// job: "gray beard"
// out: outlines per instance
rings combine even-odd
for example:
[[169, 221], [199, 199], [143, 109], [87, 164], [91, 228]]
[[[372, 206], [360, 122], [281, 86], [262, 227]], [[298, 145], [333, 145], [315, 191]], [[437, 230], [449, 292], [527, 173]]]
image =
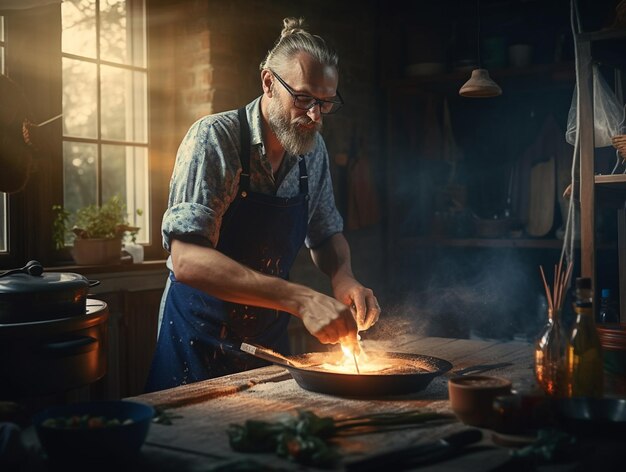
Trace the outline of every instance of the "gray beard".
[[299, 118], [297, 122], [291, 122], [288, 115], [279, 100], [271, 100], [268, 110], [268, 114], [269, 126], [276, 136], [280, 143], [288, 154], [296, 156], [305, 154], [313, 149], [316, 139], [316, 134], [323, 128], [320, 122], [314, 128], [306, 129], [298, 127], [298, 123], [309, 125], [310, 121], [306, 116]]

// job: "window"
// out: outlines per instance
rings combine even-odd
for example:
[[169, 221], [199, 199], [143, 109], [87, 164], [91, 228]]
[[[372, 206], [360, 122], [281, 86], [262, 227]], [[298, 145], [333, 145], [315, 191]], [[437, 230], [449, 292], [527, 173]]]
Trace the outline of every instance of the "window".
[[[4, 253], [8, 251], [7, 244], [7, 230], [8, 226], [7, 217], [7, 196], [5, 192], [0, 192], [0, 253]], [[0, 15], [0, 73], [5, 74], [5, 38], [4, 17]]]
[[149, 195], [146, 26], [145, 0], [65, 0], [62, 4], [62, 71], [63, 149], [63, 205], [70, 211], [89, 204], [99, 204], [116, 194], [121, 196], [127, 204], [130, 223], [142, 228], [136, 242], [149, 243], [150, 202]]

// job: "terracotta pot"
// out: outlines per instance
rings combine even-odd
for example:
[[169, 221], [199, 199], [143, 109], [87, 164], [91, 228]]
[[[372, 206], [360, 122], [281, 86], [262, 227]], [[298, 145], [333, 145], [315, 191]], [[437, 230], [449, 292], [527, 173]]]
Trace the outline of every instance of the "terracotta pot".
[[489, 427], [494, 425], [496, 420], [496, 415], [493, 406], [493, 402], [496, 397], [510, 394], [512, 385], [510, 381], [502, 378], [486, 376], [475, 375], [473, 376], [463, 376], [451, 378], [448, 382], [449, 397], [452, 410], [461, 421], [466, 424], [481, 427]]
[[76, 238], [71, 252], [74, 261], [79, 265], [104, 265], [120, 263], [122, 246], [121, 238], [109, 239], [82, 239]]

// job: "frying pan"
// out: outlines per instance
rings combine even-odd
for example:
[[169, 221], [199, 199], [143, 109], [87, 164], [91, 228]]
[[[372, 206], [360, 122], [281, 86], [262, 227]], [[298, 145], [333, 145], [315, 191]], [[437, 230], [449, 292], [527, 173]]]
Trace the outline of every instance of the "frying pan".
[[314, 367], [329, 362], [329, 353], [311, 353], [290, 357], [286, 357], [265, 348], [242, 342], [241, 350], [258, 357], [287, 368], [300, 387], [307, 390], [322, 393], [343, 396], [367, 396], [398, 395], [416, 392], [425, 389], [434, 378], [452, 369], [452, 364], [446, 360], [426, 355], [390, 352], [380, 353], [371, 353], [391, 360], [396, 359], [405, 360], [420, 366], [419, 370], [397, 373], [367, 373], [357, 374], [334, 372], [326, 370], [316, 370]]

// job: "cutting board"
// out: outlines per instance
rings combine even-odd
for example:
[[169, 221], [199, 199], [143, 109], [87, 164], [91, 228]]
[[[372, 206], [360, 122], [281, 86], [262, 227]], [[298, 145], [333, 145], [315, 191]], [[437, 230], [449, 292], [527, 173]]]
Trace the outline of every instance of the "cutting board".
[[529, 236], [536, 237], [544, 236], [552, 229], [554, 221], [555, 193], [555, 160], [552, 155], [548, 160], [533, 165], [530, 172], [529, 201], [528, 217], [526, 227], [526, 231]]

